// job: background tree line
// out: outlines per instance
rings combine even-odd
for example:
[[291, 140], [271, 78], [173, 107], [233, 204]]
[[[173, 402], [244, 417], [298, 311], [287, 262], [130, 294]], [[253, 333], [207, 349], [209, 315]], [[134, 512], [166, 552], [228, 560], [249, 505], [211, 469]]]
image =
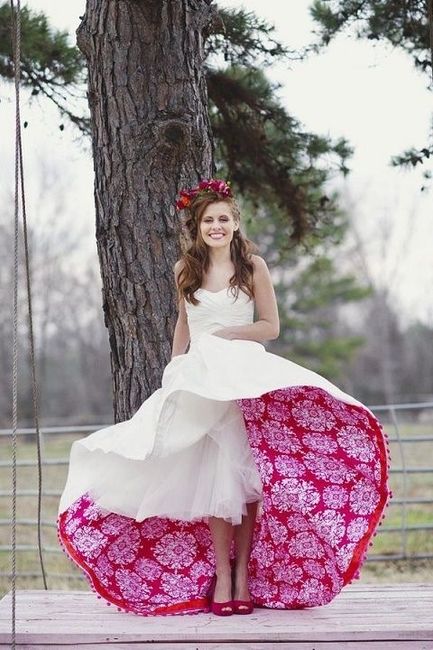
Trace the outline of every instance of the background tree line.
[[[273, 349], [342, 383], [368, 401], [392, 401], [408, 394], [431, 393], [430, 373], [413, 384], [403, 369], [403, 358], [413, 360], [425, 354], [424, 343], [430, 334], [429, 326], [403, 328], [386, 292], [350, 270], [344, 273], [335, 263], [348, 231], [347, 215], [340, 209], [338, 195], [329, 191], [331, 179], [349, 172], [351, 144], [307, 132], [280, 103], [277, 87], [267, 79], [266, 70], [274, 61], [314, 55], [348, 24], [359, 24], [358, 37], [392, 40], [415, 57], [415, 64], [428, 71], [428, 19], [416, 6], [387, 1], [378, 16], [376, 3], [312, 3], [313, 14], [321, 28], [321, 41], [297, 53], [277, 42], [271, 26], [245, 10], [220, 11], [208, 1], [196, 4], [188, 35], [201, 35], [200, 50], [188, 52], [202, 82], [191, 91], [200, 94], [202, 105], [197, 111], [204, 141], [194, 141], [195, 151], [205, 151], [197, 166], [230, 178], [242, 201], [248, 235], [257, 241], [275, 276], [283, 331]], [[100, 155], [104, 138], [115, 136], [104, 128], [104, 114], [110, 126], [118, 118], [97, 103], [102, 94], [95, 92], [106, 80], [88, 42], [95, 16], [104, 16], [108, 32], [100, 47], [114, 47], [113, 12], [121, 10], [108, 2], [98, 4], [89, 0], [79, 31], [80, 50], [69, 44], [68, 34], [52, 29], [45, 15], [23, 8], [22, 79], [32, 98], [47, 97], [59, 107], [62, 129], [71, 122], [85, 137], [93, 133], [96, 171], [97, 238], [102, 277], [102, 304], [108, 329], [116, 418], [126, 417], [157, 384], [169, 350], [171, 303], [164, 305], [149, 287], [156, 285], [159, 293], [171, 275], [178, 233], [170, 201], [174, 183], [191, 179], [191, 159], [178, 164], [180, 178], [163, 168], [175, 150], [181, 152], [188, 112], [165, 115], [150, 139], [156, 146], [162, 181], [149, 192], [132, 175], [132, 187], [124, 187], [125, 167], [117, 171], [118, 190], [102, 205], [108, 169]], [[94, 265], [78, 277], [65, 264], [66, 253], [58, 252], [58, 267], [53, 274], [57, 256], [45, 256], [38, 274], [46, 295], [38, 297], [39, 356], [47, 413], [72, 414], [78, 410], [94, 411], [106, 403], [108, 380], [92, 380], [109, 374], [103, 360], [108, 346], [99, 314], [101, 300]], [[156, 13], [156, 2], [128, 5], [116, 17], [125, 30], [137, 19], [151, 32], [166, 36], [169, 19], [175, 32], [181, 21], [177, 8], [171, 16]], [[10, 80], [13, 70], [9, 30], [10, 8], [8, 2], [0, 6], [0, 75]], [[131, 112], [125, 142], [129, 147], [134, 138], [149, 138], [146, 122], [155, 118]], [[419, 151], [404, 152], [395, 164], [427, 164], [430, 153], [428, 146]], [[130, 157], [146, 179], [148, 160], [139, 160], [131, 148]], [[91, 117], [82, 103], [88, 71], [90, 75], [89, 96]], [[348, 303], [358, 310], [357, 322], [342, 318]], [[33, 233], [35, 270], [38, 254], [37, 233]], [[88, 374], [91, 391], [78, 379]], [[135, 368], [128, 367], [128, 354], [138, 361]], [[8, 241], [8, 225], [4, 220], [4, 241]], [[392, 27], [382, 16], [393, 16]], [[135, 134], [130, 124], [137, 122], [139, 129]], [[185, 75], [186, 95], [191, 92]], [[142, 85], [132, 89], [140, 96]], [[7, 287], [11, 279], [5, 276], [3, 286]], [[156, 265], [160, 276], [152, 276]]]
[[[282, 268], [275, 266], [278, 299], [282, 324], [280, 338], [269, 346], [270, 350], [309, 367], [336, 381], [345, 390], [369, 404], [433, 400], [433, 358], [431, 354], [433, 324], [417, 320], [407, 323], [393, 302], [390, 287], [376, 287], [371, 279], [354, 267], [351, 275], [338, 275], [332, 266], [354, 258], [355, 250], [346, 243], [352, 227], [346, 223], [345, 236], [340, 246], [330, 245], [330, 259], [324, 252], [315, 259], [294, 258]], [[100, 273], [93, 255], [80, 255], [81, 236], [58, 218], [63, 208], [62, 193], [55, 171], [40, 198], [41, 206], [34, 206], [36, 212], [43, 206], [44, 222], [31, 227], [32, 273], [36, 292], [34, 296], [34, 322], [42, 420], [46, 423], [72, 423], [107, 422], [112, 420], [112, 387], [107, 334], [103, 319]], [[11, 320], [9, 311], [4, 308], [0, 312], [0, 360], [3, 371], [0, 376], [0, 425], [6, 428], [10, 422], [11, 358], [10, 354]], [[20, 412], [23, 422], [31, 423], [31, 389], [26, 320], [22, 321], [20, 331]], [[2, 260], [9, 260], [13, 234], [10, 219], [13, 199], [5, 197], [0, 214], [0, 243]], [[11, 265], [3, 264], [0, 276], [0, 300], [2, 305], [9, 304], [12, 287]], [[362, 241], [356, 243], [357, 255], [363, 255]], [[21, 296], [20, 312], [25, 313], [25, 297]], [[20, 276], [24, 276], [24, 261], [20, 258]], [[50, 170], [44, 169], [43, 174], [46, 179]], [[359, 286], [351, 279], [358, 276]], [[353, 292], [356, 300], [348, 299]]]

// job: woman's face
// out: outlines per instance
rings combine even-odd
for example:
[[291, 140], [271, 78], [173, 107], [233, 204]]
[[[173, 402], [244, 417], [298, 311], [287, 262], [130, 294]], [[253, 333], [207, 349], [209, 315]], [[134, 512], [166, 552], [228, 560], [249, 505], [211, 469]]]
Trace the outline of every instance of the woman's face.
[[200, 234], [205, 244], [213, 248], [229, 246], [233, 238], [234, 231], [239, 228], [239, 224], [234, 218], [229, 204], [224, 201], [218, 201], [208, 205], [203, 212], [200, 223]]

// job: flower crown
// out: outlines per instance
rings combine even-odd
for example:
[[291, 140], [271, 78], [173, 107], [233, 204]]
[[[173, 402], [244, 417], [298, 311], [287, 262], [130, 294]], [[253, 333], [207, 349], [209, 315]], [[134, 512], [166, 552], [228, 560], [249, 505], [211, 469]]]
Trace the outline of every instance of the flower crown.
[[205, 179], [200, 181], [199, 185], [193, 188], [187, 189], [189, 188], [182, 189], [179, 193], [179, 197], [176, 202], [176, 206], [179, 211], [189, 206], [193, 198], [200, 194], [208, 192], [213, 192], [219, 194], [222, 198], [231, 197], [233, 196], [230, 186], [230, 182], [216, 179], [211, 179], [207, 180]]

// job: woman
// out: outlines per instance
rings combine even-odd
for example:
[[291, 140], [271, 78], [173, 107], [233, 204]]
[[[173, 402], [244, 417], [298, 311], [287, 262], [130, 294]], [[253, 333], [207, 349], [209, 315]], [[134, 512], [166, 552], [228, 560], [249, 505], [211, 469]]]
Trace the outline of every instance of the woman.
[[[259, 319], [253, 323], [226, 327], [213, 331], [214, 335], [228, 339], [241, 339], [261, 342], [277, 338], [279, 331], [279, 322], [277, 304], [270, 274], [264, 260], [259, 256], [250, 254], [251, 245], [242, 236], [240, 230], [240, 216], [235, 202], [230, 198], [219, 200], [205, 192], [200, 196], [194, 196], [193, 209], [186, 223], [193, 243], [184, 260], [177, 262], [175, 266], [176, 283], [180, 294], [178, 318], [175, 329], [172, 356], [185, 352], [190, 340], [186, 303], [194, 294], [194, 288], [197, 284], [199, 290], [217, 294], [230, 286], [236, 287], [245, 282], [244, 288], [254, 300]], [[208, 522], [214, 546], [216, 565], [216, 580], [213, 603], [224, 603], [218, 611], [230, 613], [235, 609], [239, 613], [249, 613], [253, 610], [248, 591], [248, 561], [257, 508], [257, 501], [247, 504], [247, 512], [240, 525], [234, 527], [224, 519], [212, 516]], [[233, 576], [230, 564], [230, 550], [233, 537], [235, 544], [235, 562]], [[232, 580], [234, 604], [229, 604], [232, 599]], [[202, 261], [199, 267], [194, 263], [198, 260]], [[227, 185], [220, 188], [227, 191]]]
[[267, 352], [262, 343], [279, 336], [278, 312], [271, 278], [264, 259], [254, 254], [252, 245], [241, 233], [239, 211], [228, 183], [212, 179], [181, 193], [176, 206], [186, 212], [185, 226], [192, 242], [174, 268], [180, 308], [173, 338], [172, 359], [164, 371], [161, 388], [151, 394], [131, 419], [101, 430], [73, 443], [67, 483], [59, 507], [58, 529], [60, 541], [71, 559], [84, 569], [94, 589], [109, 602], [124, 610], [144, 614], [187, 613], [212, 610], [216, 615], [249, 614], [256, 605], [279, 608], [296, 608], [326, 604], [357, 575], [389, 497], [387, 451], [382, 428], [368, 409], [321, 376], [287, 360]]

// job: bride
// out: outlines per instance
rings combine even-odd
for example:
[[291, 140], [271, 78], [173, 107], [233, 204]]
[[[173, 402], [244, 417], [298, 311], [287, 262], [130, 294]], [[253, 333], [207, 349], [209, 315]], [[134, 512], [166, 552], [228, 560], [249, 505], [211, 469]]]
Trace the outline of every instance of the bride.
[[[254, 300], [259, 319], [252, 323], [230, 325], [216, 330], [212, 334], [223, 338], [251, 340], [261, 342], [277, 338], [279, 333], [279, 323], [277, 303], [269, 271], [263, 258], [250, 253], [251, 247], [240, 231], [240, 214], [233, 199], [213, 200], [206, 191], [201, 197], [196, 195], [187, 226], [194, 242], [184, 258], [174, 265], [179, 296], [179, 314], [174, 334], [172, 356], [185, 352], [190, 340], [186, 302], [197, 301], [193, 293], [207, 292], [215, 294], [225, 291], [227, 287], [239, 288]], [[239, 613], [248, 612], [252, 609], [248, 591], [248, 561], [257, 508], [257, 501], [247, 502], [247, 512], [237, 527], [217, 516], [209, 517], [208, 522], [214, 547], [216, 567], [216, 581], [213, 603], [224, 603], [217, 611], [231, 613], [235, 607]], [[230, 551], [233, 537], [235, 549], [235, 563], [232, 577], [230, 562]], [[222, 192], [228, 192], [226, 185], [221, 185]], [[232, 599], [232, 580], [234, 604], [229, 603]]]
[[276, 298], [267, 264], [241, 231], [239, 209], [228, 182], [204, 179], [196, 188], [181, 191], [177, 206], [185, 215], [184, 224], [191, 242], [174, 269], [179, 306], [172, 347], [172, 359], [163, 372], [162, 385], [142, 404], [132, 419], [102, 429], [72, 444], [67, 483], [59, 504], [58, 534], [66, 554], [84, 570], [97, 594], [124, 610], [144, 614], [190, 613], [210, 610], [217, 615], [250, 614], [255, 605], [279, 608], [297, 608], [325, 604], [357, 575], [391, 492], [388, 487], [388, 454], [381, 425], [366, 407], [316, 373], [266, 351], [262, 343], [279, 337], [279, 322]]

